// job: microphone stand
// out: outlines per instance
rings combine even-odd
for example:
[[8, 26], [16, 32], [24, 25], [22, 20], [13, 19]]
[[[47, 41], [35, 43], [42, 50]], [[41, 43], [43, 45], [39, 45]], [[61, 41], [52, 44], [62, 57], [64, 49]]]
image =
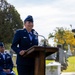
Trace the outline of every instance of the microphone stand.
[[42, 35], [37, 35], [43, 37], [44, 39], [44, 48], [46, 45], [46, 40], [44, 36]]

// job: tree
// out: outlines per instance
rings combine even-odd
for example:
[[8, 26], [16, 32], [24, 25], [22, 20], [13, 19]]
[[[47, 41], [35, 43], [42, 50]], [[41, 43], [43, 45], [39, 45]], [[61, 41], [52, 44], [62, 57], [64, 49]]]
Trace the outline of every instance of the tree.
[[71, 32], [71, 30], [61, 27], [59, 28], [58, 26], [55, 31], [54, 35], [51, 33], [50, 33], [48, 38], [51, 39], [49, 38], [54, 37], [54, 42], [56, 42], [58, 44], [62, 44], [64, 49], [68, 49], [67, 48], [68, 43], [71, 47], [71, 50], [73, 50], [73, 46], [75, 46], [75, 42], [74, 33]]
[[15, 30], [21, 28], [23, 28], [23, 23], [20, 17], [20, 15], [12, 4], [11, 6], [9, 3], [8, 4], [6, 0], [0, 0], [0, 41], [4, 42], [6, 44], [11, 43], [14, 35]]

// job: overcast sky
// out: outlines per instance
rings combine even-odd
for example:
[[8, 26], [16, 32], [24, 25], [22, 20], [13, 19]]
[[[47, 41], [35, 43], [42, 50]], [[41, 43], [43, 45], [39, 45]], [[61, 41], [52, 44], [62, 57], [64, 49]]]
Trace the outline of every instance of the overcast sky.
[[[27, 16], [28, 15], [32, 15], [34, 19], [34, 29], [40, 34], [46, 37], [47, 39], [49, 34], [50, 33], [54, 32], [55, 28], [58, 27], [65, 27], [71, 29], [70, 26], [70, 24], [72, 24], [72, 28], [75, 28], [75, 0], [7, 0], [8, 2], [9, 3], [13, 5], [19, 13], [21, 17], [22, 20], [24, 21], [24, 20]], [[49, 41], [53, 44], [52, 40]]]

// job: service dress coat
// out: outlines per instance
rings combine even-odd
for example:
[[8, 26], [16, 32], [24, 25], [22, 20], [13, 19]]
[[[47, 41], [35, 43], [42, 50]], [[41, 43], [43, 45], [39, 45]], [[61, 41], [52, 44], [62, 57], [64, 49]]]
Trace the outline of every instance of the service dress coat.
[[[16, 52], [17, 56], [17, 64], [22, 65], [34, 65], [34, 58], [24, 57], [19, 54], [20, 51], [22, 50], [26, 50], [35, 45], [38, 45], [38, 36], [34, 34], [36, 33], [34, 33], [35, 31], [33, 28], [31, 32], [32, 34], [32, 39], [31, 41], [28, 33], [26, 29], [20, 29], [18, 30], [17, 30], [15, 34], [13, 39], [11, 48]], [[37, 32], [37, 34], [38, 34], [38, 33]]]
[[3, 69], [10, 69], [12, 71], [13, 66], [13, 62], [11, 57], [10, 54], [6, 53], [5, 54], [4, 53], [5, 57], [4, 59], [2, 53], [0, 53], [0, 71], [3, 71]]

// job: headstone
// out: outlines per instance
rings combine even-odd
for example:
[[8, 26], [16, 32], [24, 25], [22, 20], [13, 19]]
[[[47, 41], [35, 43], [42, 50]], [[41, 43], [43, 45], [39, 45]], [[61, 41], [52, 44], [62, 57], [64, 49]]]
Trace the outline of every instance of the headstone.
[[68, 50], [67, 54], [68, 56], [72, 56], [71, 49], [70, 50], [70, 45], [68, 45]]
[[47, 60], [55, 60], [56, 58], [56, 53], [54, 53], [46, 57]]
[[63, 47], [59, 45], [58, 48], [59, 46], [59, 51], [57, 53], [57, 57], [56, 62], [57, 60], [60, 64], [61, 62], [61, 70], [66, 70], [68, 65], [67, 62], [67, 55], [66, 50], [63, 50]]
[[67, 60], [67, 55], [66, 57], [67, 54], [65, 50], [59, 49], [59, 63], [61, 63], [61, 70], [66, 70], [68, 65]]
[[46, 75], [60, 75], [61, 73], [61, 64], [58, 62], [52, 62], [46, 65]]

